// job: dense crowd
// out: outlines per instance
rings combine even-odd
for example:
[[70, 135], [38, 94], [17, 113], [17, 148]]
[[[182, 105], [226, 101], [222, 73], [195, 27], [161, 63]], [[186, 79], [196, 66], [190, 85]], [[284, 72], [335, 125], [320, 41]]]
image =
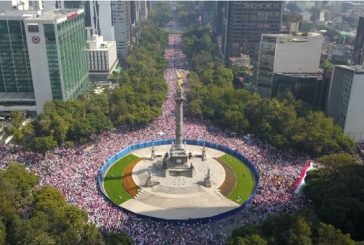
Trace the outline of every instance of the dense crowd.
[[223, 220], [201, 224], [184, 224], [178, 225], [159, 222], [139, 218], [135, 215], [127, 213], [116, 207], [102, 195], [97, 186], [97, 175], [105, 160], [130, 144], [152, 140], [174, 138], [175, 125], [174, 120], [174, 112], [175, 108], [174, 95], [176, 91], [176, 70], [186, 73], [182, 68], [185, 64], [185, 58], [180, 48], [181, 42], [180, 36], [172, 33], [169, 37], [169, 47], [165, 52], [165, 56], [169, 61], [169, 67], [165, 72], [165, 79], [168, 84], [168, 96], [162, 108], [162, 115], [147, 127], [138, 130], [120, 129], [94, 136], [90, 144], [69, 149], [60, 147], [43, 155], [19, 149], [15, 146], [0, 146], [0, 168], [4, 168], [9, 161], [25, 162], [27, 166], [38, 174], [42, 185], [53, 185], [64, 194], [67, 201], [84, 209], [88, 213], [90, 222], [95, 223], [100, 229], [115, 232], [120, 231], [127, 232], [137, 244], [222, 244], [233, 228], [244, 223], [257, 223], [271, 213], [290, 212], [301, 208], [303, 204], [303, 199], [293, 193], [293, 187], [299, 176], [300, 171], [307, 158], [296, 153], [287, 151], [280, 151], [252, 137], [237, 137], [212, 126], [207, 125], [203, 122], [192, 120], [185, 114], [184, 127], [184, 138], [191, 139], [200, 139], [221, 144], [237, 150], [241, 153], [255, 165], [260, 175], [259, 187], [256, 196], [248, 208], [235, 215]]

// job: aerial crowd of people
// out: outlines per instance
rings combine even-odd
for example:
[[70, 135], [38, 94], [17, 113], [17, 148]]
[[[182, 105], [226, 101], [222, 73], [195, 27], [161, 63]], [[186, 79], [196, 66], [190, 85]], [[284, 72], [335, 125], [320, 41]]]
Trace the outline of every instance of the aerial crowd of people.
[[174, 117], [175, 105], [174, 96], [177, 87], [176, 76], [176, 70], [187, 73], [184, 55], [181, 50], [181, 37], [177, 34], [169, 34], [169, 47], [165, 52], [165, 56], [169, 61], [169, 66], [165, 73], [165, 79], [168, 84], [168, 96], [162, 108], [162, 113], [160, 117], [146, 127], [138, 130], [124, 128], [102, 133], [101, 135], [95, 135], [89, 144], [72, 148], [59, 147], [44, 154], [38, 154], [25, 150], [18, 146], [0, 146], [0, 168], [5, 168], [10, 161], [23, 162], [40, 177], [40, 184], [54, 186], [63, 193], [67, 201], [83, 209], [88, 213], [89, 221], [95, 223], [100, 230], [115, 232], [121, 231], [127, 233], [138, 244], [221, 244], [229, 236], [232, 229], [241, 224], [258, 222], [273, 213], [290, 212], [301, 208], [304, 204], [304, 199], [299, 195], [294, 194], [294, 185], [299, 177], [301, 169], [308, 157], [294, 152], [278, 150], [271, 146], [260, 141], [253, 136], [249, 137], [238, 137], [208, 124], [190, 118], [186, 115], [184, 121], [184, 139], [201, 139], [227, 146], [238, 151], [254, 164], [258, 171], [260, 178], [257, 193], [249, 207], [230, 217], [221, 220], [204, 223], [186, 224], [174, 224], [142, 218], [127, 212], [116, 206], [103, 196], [98, 187], [97, 178], [100, 168], [107, 159], [131, 144], [153, 140], [174, 138], [175, 122]]

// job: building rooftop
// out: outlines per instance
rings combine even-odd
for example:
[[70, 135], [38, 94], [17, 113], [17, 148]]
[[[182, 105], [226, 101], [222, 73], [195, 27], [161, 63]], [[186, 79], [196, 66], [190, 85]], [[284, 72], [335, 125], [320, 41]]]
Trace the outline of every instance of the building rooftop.
[[339, 67], [345, 69], [351, 70], [355, 72], [355, 73], [359, 73], [359, 74], [363, 73], [364, 75], [364, 64], [362, 65], [351, 66], [347, 65], [335, 65], [335, 67]]
[[264, 39], [265, 41], [272, 42], [276, 42], [278, 39], [280, 43], [281, 42], [306, 42], [313, 38], [319, 38], [323, 39], [323, 36], [318, 32], [311, 32], [307, 33], [303, 33], [291, 34], [286, 33], [272, 34], [262, 34], [262, 40]]
[[72, 19], [76, 17], [80, 14], [84, 12], [84, 10], [82, 9], [58, 9], [51, 11], [43, 12], [39, 15], [34, 16], [31, 18], [29, 18], [30, 22], [32, 20], [40, 21], [39, 20], [49, 21], [51, 20], [55, 21], [56, 19], [57, 23], [59, 23], [67, 20]]
[[321, 33], [317, 32], [308, 32], [303, 33], [299, 33], [295, 34], [286, 33], [270, 34], [263, 34], [265, 33], [261, 34], [268, 37], [300, 37], [317, 36], [322, 36]]
[[13, 10], [15, 11], [7, 10], [0, 13], [0, 19], [19, 19], [33, 17], [41, 14], [41, 11], [27, 10], [28, 11]]
[[323, 73], [321, 72], [316, 72], [314, 73], [276, 73], [276, 74], [292, 76], [292, 77], [303, 78], [315, 78], [322, 79], [323, 77]]
[[26, 11], [21, 10], [7, 11], [0, 13], [0, 19], [26, 19], [32, 21], [32, 20], [37, 21], [41, 20], [46, 21], [57, 21], [57, 23], [59, 23], [69, 19], [71, 19], [84, 12], [84, 10], [82, 9], [55, 9], [57, 10], [49, 11], [36, 11], [32, 10]]
[[105, 41], [103, 40], [103, 36], [95, 35], [93, 35], [92, 38], [92, 40], [87, 41], [88, 46], [87, 50], [92, 51], [100, 51], [104, 50], [104, 51], [110, 48], [115, 42], [116, 41]]

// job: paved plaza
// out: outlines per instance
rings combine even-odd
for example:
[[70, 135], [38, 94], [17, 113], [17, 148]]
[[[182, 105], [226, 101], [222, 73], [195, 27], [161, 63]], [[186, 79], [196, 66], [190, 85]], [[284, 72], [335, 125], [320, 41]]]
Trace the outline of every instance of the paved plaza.
[[[210, 217], [233, 209], [239, 207], [239, 205], [223, 196], [220, 192], [218, 188], [224, 183], [226, 175], [223, 167], [216, 159], [225, 153], [211, 148], [206, 148], [207, 159], [204, 162], [200, 156], [203, 148], [203, 146], [187, 145], [187, 152], [191, 152], [194, 157], [190, 160], [195, 168], [195, 173], [193, 177], [177, 176], [163, 176], [162, 156], [171, 149], [171, 145], [155, 146], [155, 153], [157, 157], [151, 160], [151, 148], [145, 148], [134, 151], [132, 154], [144, 159], [135, 166], [132, 173], [133, 182], [140, 187], [139, 194], [134, 198], [123, 203], [122, 207], [136, 213], [153, 217], [165, 219], [178, 219], [183, 220]], [[211, 176], [211, 188], [206, 188], [203, 184], [209, 168]], [[152, 187], [146, 187], [148, 172], [150, 170], [153, 182], [158, 183]]]

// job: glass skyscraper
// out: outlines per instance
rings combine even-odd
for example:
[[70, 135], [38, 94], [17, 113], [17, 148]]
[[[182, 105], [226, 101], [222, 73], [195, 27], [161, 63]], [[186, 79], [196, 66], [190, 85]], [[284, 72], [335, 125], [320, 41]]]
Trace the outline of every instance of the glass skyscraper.
[[248, 54], [253, 64], [257, 64], [258, 56], [259, 43], [262, 33], [279, 33], [281, 22], [283, 5], [282, 1], [229, 1], [227, 4], [227, 19], [225, 35], [225, 39], [223, 40], [224, 52], [225, 58], [239, 56], [242, 54]]
[[[55, 99], [67, 100], [76, 98], [86, 90], [90, 84], [87, 59], [87, 50], [84, 10], [80, 9], [56, 10], [43, 13], [18, 11], [10, 11], [0, 16], [0, 110], [22, 110], [35, 111], [39, 113], [43, 110], [43, 106], [47, 101]], [[13, 106], [11, 109], [7, 104]]]
[[33, 88], [27, 44], [24, 27], [24, 23], [20, 20], [0, 20], [0, 92], [33, 92]]

